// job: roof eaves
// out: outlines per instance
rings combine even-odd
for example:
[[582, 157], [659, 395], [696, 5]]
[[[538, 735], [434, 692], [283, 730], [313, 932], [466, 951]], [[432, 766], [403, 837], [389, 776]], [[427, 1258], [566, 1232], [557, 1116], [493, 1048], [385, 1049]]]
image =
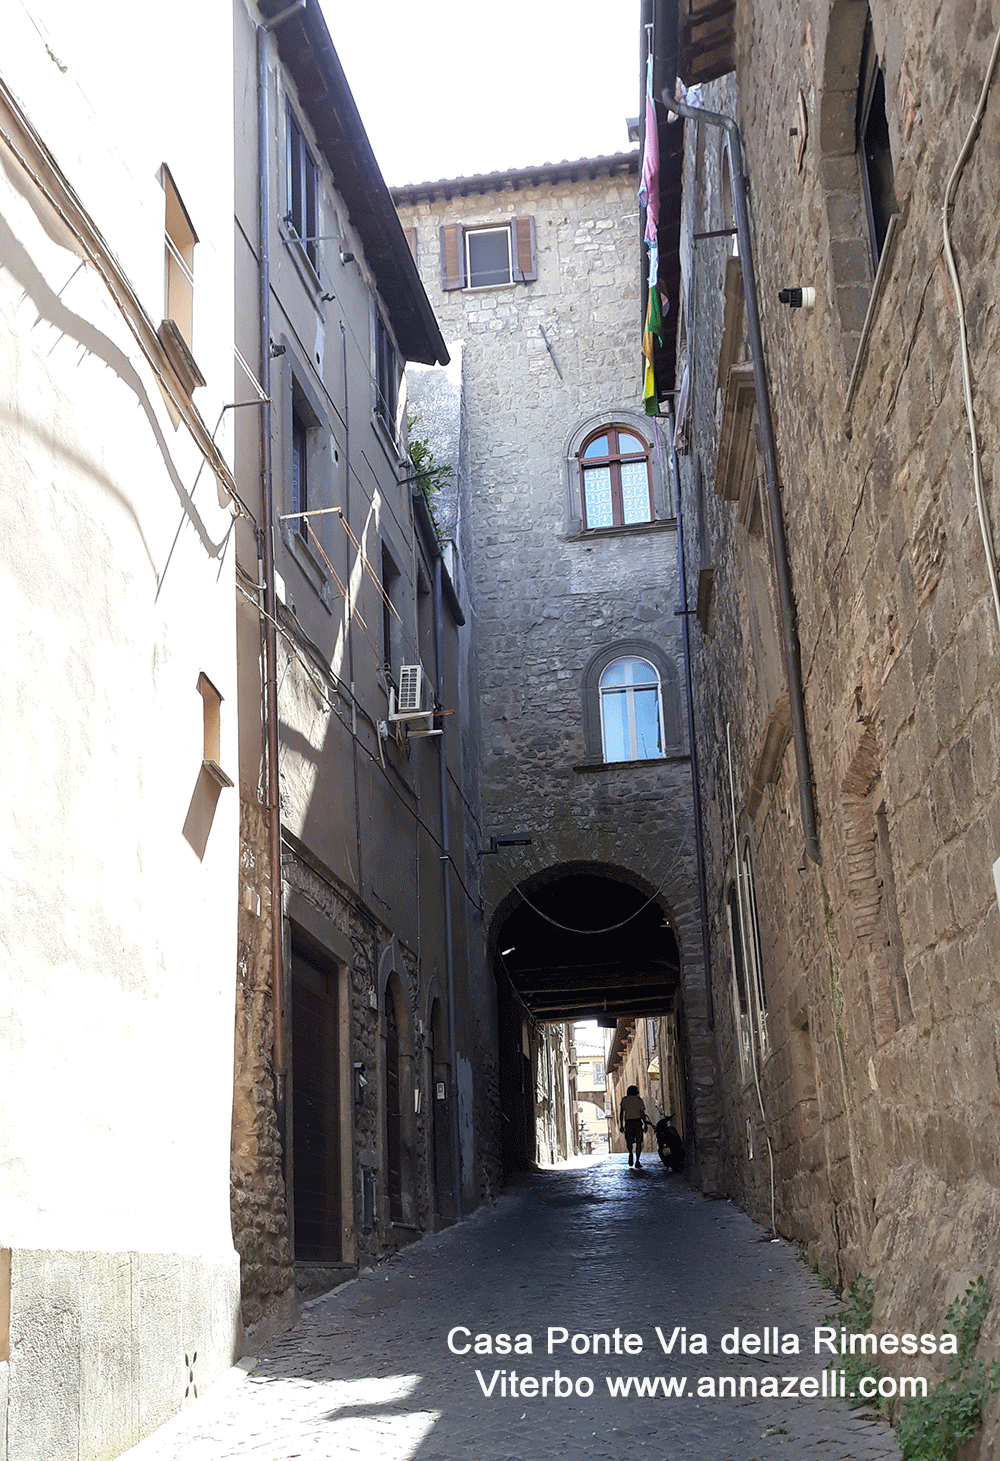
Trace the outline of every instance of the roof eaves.
[[[395, 209], [319, 6], [308, 3], [297, 15], [291, 16], [274, 31], [281, 59], [295, 83], [297, 91], [365, 251], [400, 350], [406, 359], [430, 365], [448, 363], [449, 354]], [[261, 0], [260, 9], [270, 19], [284, 7], [284, 0]]]
[[567, 181], [592, 180], [602, 176], [613, 176], [621, 172], [638, 172], [639, 154], [636, 149], [625, 152], [537, 165], [392, 186], [389, 190], [396, 203], [412, 203], [423, 200], [431, 201], [437, 198], [449, 199], [479, 193], [498, 192]]

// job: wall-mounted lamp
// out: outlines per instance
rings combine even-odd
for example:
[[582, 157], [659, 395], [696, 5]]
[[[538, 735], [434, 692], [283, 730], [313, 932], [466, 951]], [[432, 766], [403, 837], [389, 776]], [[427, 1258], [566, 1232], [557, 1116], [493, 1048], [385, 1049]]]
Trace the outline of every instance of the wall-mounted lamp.
[[364, 1094], [368, 1084], [365, 1074], [365, 1063], [360, 1061], [353, 1063], [354, 1105], [363, 1104]]
[[811, 308], [815, 303], [815, 288], [810, 286], [803, 287], [791, 287], [780, 290], [778, 296], [780, 302], [792, 308]]

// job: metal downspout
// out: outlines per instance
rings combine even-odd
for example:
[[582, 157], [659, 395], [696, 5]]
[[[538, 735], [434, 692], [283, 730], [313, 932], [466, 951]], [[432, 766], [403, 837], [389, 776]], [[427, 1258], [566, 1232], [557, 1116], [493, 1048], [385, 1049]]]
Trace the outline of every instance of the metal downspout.
[[687, 714], [696, 844], [696, 857], [701, 918], [702, 945], [705, 974], [705, 990], [708, 1029], [714, 1030], [714, 1001], [711, 970], [711, 952], [708, 910], [708, 901], [698, 754], [696, 738], [689, 624], [689, 614], [686, 577], [683, 510], [678, 458], [674, 440], [674, 421], [672, 413], [668, 419], [671, 433], [671, 457], [678, 540], [679, 580], [683, 634]]
[[751, 242], [742, 149], [738, 124], [731, 117], [677, 101], [666, 88], [660, 92], [663, 105], [674, 114], [721, 128], [729, 135], [732, 152], [731, 185], [744, 288], [757, 411], [765, 469], [766, 492], [779, 604], [796, 763], [801, 820], [806, 854], [817, 865], [821, 860], [805, 715], [800, 648], [778, 474], [777, 458]]
[[[450, 831], [448, 810], [446, 737], [440, 735], [438, 742], [441, 828], [441, 857], [445, 927], [445, 954], [449, 1023], [450, 1098], [451, 1110], [450, 1130], [452, 1157], [454, 1217], [459, 1221], [463, 1215], [458, 1097], [458, 1071], [453, 934], [453, 916], [451, 878]], [[433, 599], [436, 683], [440, 694], [444, 679], [442, 555], [438, 547], [434, 565], [434, 592]]]
[[271, 938], [273, 1017], [273, 1055], [276, 1084], [276, 1111], [280, 1141], [284, 1150], [286, 1056], [284, 1034], [285, 1006], [283, 939], [283, 916], [278, 724], [276, 609], [270, 357], [270, 183], [269, 116], [267, 74], [267, 36], [272, 29], [302, 8], [304, 0], [300, 0], [257, 28], [257, 145], [259, 254], [258, 265], [260, 384], [264, 399], [260, 410], [260, 444], [263, 504], [262, 547], [264, 588], [265, 700], [267, 755], [267, 800], [269, 831], [269, 870], [271, 889]]
[[[353, 647], [353, 630], [354, 604], [352, 594], [352, 578], [349, 572], [347, 581], [348, 591], [345, 603], [348, 665], [351, 699], [351, 724], [352, 774], [354, 798], [358, 896], [364, 901], [364, 891], [358, 758], [357, 721], [357, 707]], [[343, 517], [349, 528], [351, 520], [351, 485], [350, 418], [347, 337], [345, 322], [341, 318], [340, 327], [342, 346], [342, 364], [344, 380], [344, 454], [345, 460]]]

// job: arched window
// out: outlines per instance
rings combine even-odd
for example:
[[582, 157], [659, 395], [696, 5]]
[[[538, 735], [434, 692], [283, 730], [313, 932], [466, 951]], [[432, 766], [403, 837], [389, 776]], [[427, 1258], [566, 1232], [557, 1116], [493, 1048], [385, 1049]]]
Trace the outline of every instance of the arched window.
[[623, 762], [662, 758], [664, 754], [660, 678], [655, 666], [647, 660], [634, 656], [627, 656], [611, 661], [601, 674], [599, 686], [603, 755], [604, 762]]
[[636, 434], [616, 425], [602, 428], [585, 442], [579, 453], [584, 529], [615, 527], [652, 522], [653, 518], [652, 486], [648, 444]]

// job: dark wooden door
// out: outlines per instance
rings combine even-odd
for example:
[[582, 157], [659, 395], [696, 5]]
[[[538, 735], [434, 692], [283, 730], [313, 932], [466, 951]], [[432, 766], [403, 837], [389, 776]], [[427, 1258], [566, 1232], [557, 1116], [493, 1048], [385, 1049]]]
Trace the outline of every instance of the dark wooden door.
[[292, 1064], [294, 1240], [296, 1261], [340, 1261], [342, 1257], [342, 1232], [340, 1174], [339, 1033], [336, 971], [326, 972], [310, 958], [293, 948], [292, 959]]
[[387, 1174], [390, 1217], [392, 1221], [402, 1221], [402, 1124], [399, 1065], [399, 1036], [392, 994], [388, 993], [386, 1005], [386, 1149]]

